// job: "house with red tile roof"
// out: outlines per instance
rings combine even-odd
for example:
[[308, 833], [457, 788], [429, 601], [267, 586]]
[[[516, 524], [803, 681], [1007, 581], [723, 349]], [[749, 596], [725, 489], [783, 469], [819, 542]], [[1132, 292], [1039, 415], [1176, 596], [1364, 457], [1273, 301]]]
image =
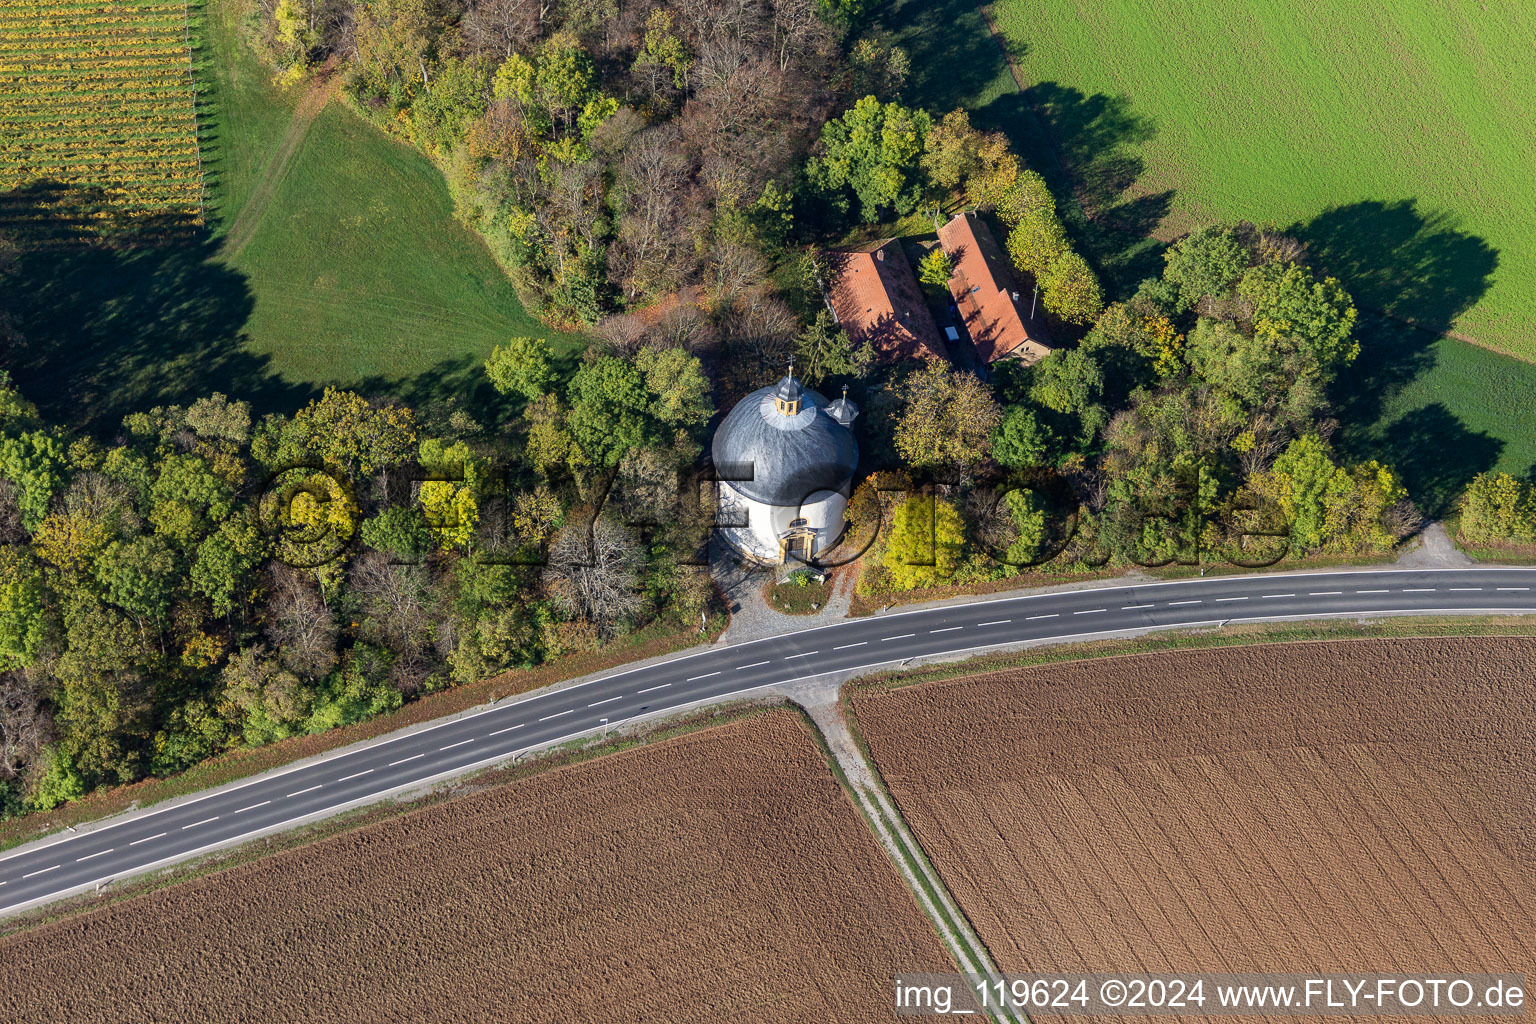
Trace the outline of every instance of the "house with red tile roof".
[[1016, 281], [1010, 262], [985, 222], [972, 210], [956, 216], [938, 230], [939, 242], [955, 266], [949, 283], [951, 294], [980, 359], [988, 363], [1013, 357], [1030, 366], [1051, 353], [1050, 335], [1034, 310], [1033, 281], [1024, 290]]
[[909, 358], [945, 359], [946, 353], [911, 266], [898, 239], [888, 239], [855, 249], [829, 251], [822, 253], [827, 301], [837, 321], [852, 341], [869, 341], [881, 362]]

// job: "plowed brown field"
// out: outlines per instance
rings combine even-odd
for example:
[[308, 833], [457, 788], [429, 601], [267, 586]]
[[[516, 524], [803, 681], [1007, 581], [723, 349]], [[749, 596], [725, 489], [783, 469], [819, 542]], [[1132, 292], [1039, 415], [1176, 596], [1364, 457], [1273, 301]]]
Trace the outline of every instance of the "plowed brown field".
[[0, 1021], [374, 1022], [865, 1021], [890, 1018], [890, 978], [901, 970], [954, 969], [925, 918], [835, 780], [797, 716], [776, 710], [468, 796], [0, 940]]
[[1133, 656], [1038, 667], [855, 696], [854, 709], [878, 767], [930, 858], [1004, 971], [1511, 971], [1536, 976], [1536, 640], [1494, 638], [1297, 644]]

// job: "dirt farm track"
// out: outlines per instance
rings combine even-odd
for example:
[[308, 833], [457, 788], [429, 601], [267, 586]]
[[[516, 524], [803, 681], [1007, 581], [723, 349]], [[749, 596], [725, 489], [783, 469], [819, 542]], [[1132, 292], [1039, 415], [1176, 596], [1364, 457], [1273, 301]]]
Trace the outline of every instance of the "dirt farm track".
[[1133, 656], [1038, 667], [858, 695], [853, 707], [880, 770], [927, 853], [1004, 971], [1071, 969], [1114, 971], [1510, 971], [1536, 978], [1536, 640], [1489, 638], [1294, 644]]
[[0, 1020], [8, 1022], [327, 1022], [728, 1021], [869, 1021], [890, 1019], [889, 978], [902, 969], [953, 969], [931, 928], [834, 778], [797, 714], [776, 710], [456, 799], [0, 940]]

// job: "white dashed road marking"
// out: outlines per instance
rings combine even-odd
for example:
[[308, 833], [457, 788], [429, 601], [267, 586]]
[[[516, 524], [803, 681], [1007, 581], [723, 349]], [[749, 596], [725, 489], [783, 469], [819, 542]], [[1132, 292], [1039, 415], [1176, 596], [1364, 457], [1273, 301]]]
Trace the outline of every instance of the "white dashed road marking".
[[793, 660], [810, 656], [820, 652], [815, 651], [811, 651], [798, 654], [787, 656], [782, 660]]
[[549, 720], [573, 713], [574, 709], [569, 709], [549, 716], [545, 716], [538, 719], [541, 722]]
[[954, 626], [929, 630], [930, 634], [943, 633], [958, 630], [964, 628], [961, 626]]
[[53, 866], [22, 875], [23, 880], [52, 871], [57, 869], [60, 865], [53, 865]]
[[387, 766], [394, 766], [424, 757], [426, 755], [423, 753], [390, 762]]
[[1531, 588], [1525, 587], [1501, 587], [1496, 589], [1499, 591], [1517, 591], [1522, 592], [1527, 591]]
[[1390, 592], [1386, 589], [1358, 589], [1354, 592], [1357, 594], [1380, 594]]
[[1172, 606], [1191, 605], [1203, 603], [1202, 600], [1194, 599], [1188, 599], [1190, 600], [1170, 601], [1168, 605]]
[[1093, 614], [1100, 613], [1107, 610], [1103, 608], [1084, 610], [1075, 611], [1073, 615]]
[[977, 627], [984, 627], [1005, 624], [1011, 623], [1012, 619], [1005, 619], [1001, 620], [996, 620], [979, 623]]
[[1261, 595], [1261, 599], [1274, 599], [1293, 598], [1297, 596], [1295, 593], [1287, 593], [1283, 594], [1269, 594]]
[[474, 742], [473, 738], [471, 738], [442, 746], [438, 748], [441, 751], [447, 750], [462, 746]]
[[1324, 592], [1309, 592], [1309, 596], [1337, 596], [1342, 595], [1342, 591], [1328, 591]]
[[622, 699], [624, 695], [619, 695], [608, 698], [589, 704], [588, 707], [596, 707], [608, 703]]
[[1452, 592], [1479, 592], [1483, 589], [1480, 587], [1453, 587], [1448, 589]]
[[[692, 677], [688, 677], [685, 681], [694, 681], [720, 675], [721, 671], [716, 671]], [[646, 692], [642, 690], [641, 692]]]
[[1050, 614], [1045, 614], [1026, 617], [1026, 621], [1054, 618], [1059, 617], [1059, 613], [1048, 613]]
[[913, 637], [916, 634], [911, 633], [882, 638], [882, 642], [904, 639]]
[[[265, 806], [271, 803], [271, 799], [241, 808], [234, 812], [236, 814], [255, 809]], [[401, 762], [393, 762], [397, 764]], [[418, 757], [423, 755], [417, 755]]]
[[77, 859], [76, 863], [85, 861], [114, 852], [113, 849], [109, 849], [92, 854]]
[[192, 828], [219, 820], [219, 816], [216, 815], [207, 819], [197, 822], [182, 826], [182, 830], [186, 830]]
[[322, 785], [316, 785], [292, 793], [286, 794], [287, 799], [312, 792], [322, 788]]
[[162, 832], [155, 835], [136, 840], [129, 843], [130, 846], [134, 846], [149, 842], [166, 836], [167, 832]]
[[375, 770], [370, 768], [344, 777], [338, 780], [340, 782], [349, 781], [356, 778], [364, 776], [373, 772]]
[[762, 666], [770, 663], [767, 659], [759, 662], [738, 666], [736, 670], [744, 670]]
[[1215, 599], [1219, 603], [1226, 602], [1245, 601], [1249, 599], [1246, 595], [1241, 597], [1228, 597]]
[[867, 641], [839, 646], [833, 648], [834, 651], [859, 647], [867, 645]]
[[521, 724], [515, 725], [491, 732], [487, 736], [495, 736], [518, 729], [523, 728], [526, 723], [519, 723]]
[[671, 686], [671, 683], [665, 683], [642, 689], [636, 692], [643, 694]]
[[1153, 604], [1136, 604], [1130, 605], [1122, 606], [1122, 610], [1138, 610], [1151, 608], [1156, 606]]

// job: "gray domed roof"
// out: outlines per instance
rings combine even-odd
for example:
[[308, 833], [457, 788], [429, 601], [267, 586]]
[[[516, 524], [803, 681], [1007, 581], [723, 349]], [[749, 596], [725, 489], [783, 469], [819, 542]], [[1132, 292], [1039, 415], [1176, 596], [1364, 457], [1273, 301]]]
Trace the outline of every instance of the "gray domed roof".
[[[749, 499], [781, 507], [797, 506], [817, 490], [841, 490], [852, 478], [858, 462], [857, 446], [850, 428], [838, 423], [827, 411], [827, 399], [787, 377], [775, 385], [766, 386], [744, 397], [728, 414], [715, 432], [712, 449], [717, 476]], [[789, 416], [779, 411], [775, 397], [789, 388], [800, 392], [803, 405], [798, 413]]]

